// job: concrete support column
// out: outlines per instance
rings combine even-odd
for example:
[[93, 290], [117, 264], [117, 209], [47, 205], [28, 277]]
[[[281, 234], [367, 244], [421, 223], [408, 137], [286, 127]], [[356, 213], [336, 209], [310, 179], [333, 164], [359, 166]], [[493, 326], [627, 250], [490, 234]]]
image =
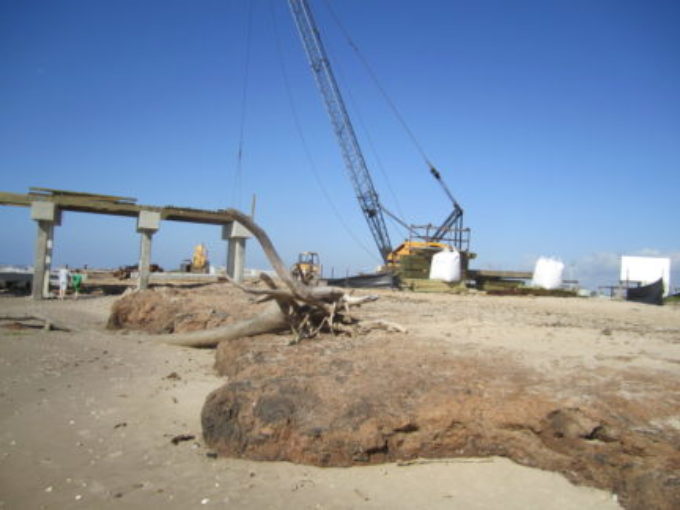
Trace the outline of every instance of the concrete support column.
[[150, 272], [152, 237], [155, 232], [148, 230], [139, 231], [140, 235], [140, 255], [138, 267], [138, 283], [137, 288], [141, 290], [148, 288]]
[[246, 238], [236, 238], [228, 240], [227, 267], [227, 274], [237, 282], [243, 281], [244, 276], [245, 260]]
[[228, 275], [237, 282], [243, 281], [245, 264], [246, 250], [246, 240], [253, 236], [244, 226], [237, 222], [229, 222], [223, 226], [223, 231], [222, 238], [228, 241], [227, 258], [227, 262], [226, 266]]
[[153, 234], [159, 229], [160, 223], [160, 212], [144, 210], [139, 213], [137, 224], [137, 231], [140, 235], [140, 255], [138, 267], [138, 282], [137, 289], [142, 290], [147, 289], [149, 285], [151, 257], [152, 241]]
[[32, 299], [39, 300], [49, 297], [49, 280], [51, 267], [54, 238], [54, 227], [61, 224], [61, 212], [53, 202], [41, 201], [36, 201], [31, 204], [31, 218], [36, 221], [38, 226], [33, 265], [34, 269], [32, 283]]

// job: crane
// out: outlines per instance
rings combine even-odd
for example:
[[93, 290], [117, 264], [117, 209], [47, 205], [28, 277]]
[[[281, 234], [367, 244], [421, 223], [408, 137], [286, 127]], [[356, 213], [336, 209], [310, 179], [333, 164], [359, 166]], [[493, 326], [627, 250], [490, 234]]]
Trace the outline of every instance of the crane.
[[387, 262], [387, 257], [392, 250], [390, 240], [380, 202], [349, 116], [328, 59], [311, 11], [306, 0], [290, 0], [289, 3], [313, 73], [324, 100], [337, 138], [342, 151], [344, 162], [362, 211], [368, 224], [383, 260]]
[[[466, 241], [463, 234], [470, 231], [462, 227], [463, 210], [450, 192], [435, 167], [428, 162], [431, 174], [438, 181], [453, 204], [453, 210], [441, 225], [412, 226], [407, 224], [382, 206], [364, 157], [322, 41], [314, 17], [307, 0], [289, 0], [289, 5], [313, 74], [324, 101], [335, 134], [340, 147], [346, 169], [351, 181], [361, 209], [368, 224], [383, 261], [388, 265], [396, 263], [400, 253], [410, 253], [414, 247], [428, 247], [437, 249], [446, 246], [441, 241], [453, 233], [453, 244], [460, 249]], [[393, 249], [385, 221], [385, 214], [394, 219], [422, 241], [405, 241], [397, 249]]]

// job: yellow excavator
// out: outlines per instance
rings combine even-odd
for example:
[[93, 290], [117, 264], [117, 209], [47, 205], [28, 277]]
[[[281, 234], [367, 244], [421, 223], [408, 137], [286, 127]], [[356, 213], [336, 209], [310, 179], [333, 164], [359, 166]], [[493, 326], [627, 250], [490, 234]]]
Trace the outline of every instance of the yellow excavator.
[[202, 243], [194, 247], [193, 255], [191, 261], [191, 272], [200, 273], [207, 273], [209, 268], [208, 251], [204, 244]]
[[402, 258], [413, 255], [421, 254], [425, 252], [431, 251], [433, 254], [442, 250], [451, 247], [447, 244], [442, 242], [405, 240], [387, 255], [387, 265], [391, 268], [397, 268]]
[[306, 284], [314, 284], [321, 278], [321, 266], [318, 253], [314, 252], [303, 252], [298, 255], [298, 260], [291, 269], [293, 277]]

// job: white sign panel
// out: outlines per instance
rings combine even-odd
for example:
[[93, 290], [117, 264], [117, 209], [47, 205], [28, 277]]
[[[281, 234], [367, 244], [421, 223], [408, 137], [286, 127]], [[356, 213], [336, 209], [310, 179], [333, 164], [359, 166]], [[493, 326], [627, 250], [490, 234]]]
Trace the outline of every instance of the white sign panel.
[[649, 257], [621, 256], [621, 268], [620, 279], [623, 283], [627, 281], [634, 282], [639, 282], [644, 285], [654, 282], [660, 278], [663, 278], [664, 288], [664, 295], [668, 296], [670, 285], [670, 258]]

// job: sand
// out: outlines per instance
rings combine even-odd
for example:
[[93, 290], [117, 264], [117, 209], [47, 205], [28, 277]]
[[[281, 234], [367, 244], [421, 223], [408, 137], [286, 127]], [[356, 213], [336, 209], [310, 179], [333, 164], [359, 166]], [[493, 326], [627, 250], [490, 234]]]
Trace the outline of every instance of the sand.
[[[110, 332], [104, 328], [114, 296], [36, 303], [24, 297], [0, 297], [0, 314], [40, 313], [73, 327], [71, 332], [0, 327], [0, 508], [146, 508], [155, 504], [170, 508], [219, 507], [254, 508], [533, 508], [556, 509], [619, 508], [616, 496], [604, 491], [573, 485], [559, 474], [524, 467], [502, 458], [466, 458], [421, 461], [406, 465], [389, 464], [348, 468], [316, 468], [311, 466], [216, 458], [201, 439], [200, 413], [207, 393], [226, 382], [213, 371], [214, 351], [186, 349], [158, 344], [143, 332]], [[578, 367], [589, 369], [621, 365], [653, 370], [677, 381], [680, 358], [680, 309], [593, 300], [397, 294], [387, 293], [367, 314], [390, 319], [391, 304], [401, 302], [400, 321], [419, 334], [469, 352], [501, 351], [536, 369], [558, 373]], [[656, 426], [680, 429], [680, 413]], [[588, 329], [579, 324], [587, 319]]]

